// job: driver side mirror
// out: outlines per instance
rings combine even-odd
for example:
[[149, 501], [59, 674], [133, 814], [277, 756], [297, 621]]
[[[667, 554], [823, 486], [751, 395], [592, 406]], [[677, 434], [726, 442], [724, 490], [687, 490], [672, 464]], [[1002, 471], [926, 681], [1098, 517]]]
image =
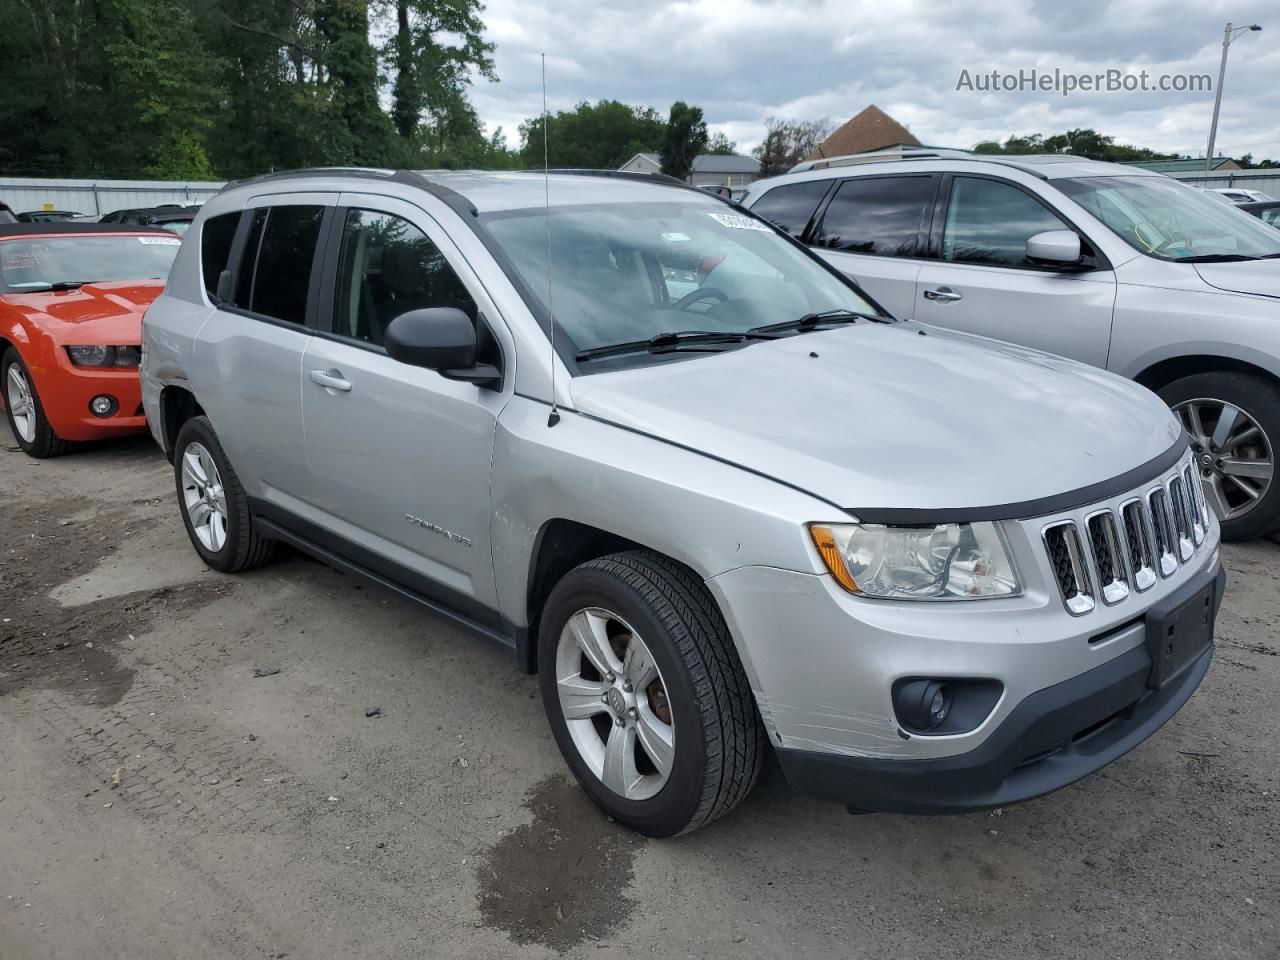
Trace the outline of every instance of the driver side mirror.
[[437, 307], [409, 311], [394, 318], [385, 329], [384, 344], [389, 356], [402, 363], [434, 370], [447, 379], [469, 382], [482, 386], [495, 386], [501, 383], [501, 372], [493, 365], [476, 363], [477, 337], [475, 324], [464, 311], [451, 307]]
[[1069, 230], [1044, 231], [1027, 239], [1025, 253], [1027, 260], [1037, 265], [1068, 269], [1083, 267], [1081, 242], [1078, 234]]

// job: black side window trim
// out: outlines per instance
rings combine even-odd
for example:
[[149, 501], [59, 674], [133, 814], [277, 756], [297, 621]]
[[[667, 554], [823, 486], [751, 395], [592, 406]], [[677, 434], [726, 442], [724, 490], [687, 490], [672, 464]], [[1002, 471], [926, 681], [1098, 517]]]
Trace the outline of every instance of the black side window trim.
[[[937, 205], [939, 201], [941, 176], [935, 172], [921, 171], [917, 172], [892, 172], [854, 177], [832, 178], [832, 185], [812, 217], [804, 235], [804, 244], [819, 249], [814, 242], [819, 227], [840, 186], [849, 181], [863, 181], [877, 179], [931, 178], [934, 188], [934, 202], [924, 204], [917, 230], [917, 239], [921, 253], [914, 256], [904, 257], [874, 253], [859, 253], [850, 255], [865, 256], [906, 261], [932, 259], [928, 255], [933, 225], [936, 220]], [[836, 250], [831, 252], [841, 253], [848, 252]]]
[[[302, 325], [249, 310], [228, 302], [220, 302], [211, 297], [211, 301], [217, 309], [309, 335], [316, 330], [317, 314], [320, 306], [319, 293], [336, 210], [333, 205], [311, 203], [302, 205], [323, 206], [322, 218], [309, 275], [307, 299]], [[265, 204], [243, 209], [230, 254], [231, 290], [237, 289], [253, 219], [257, 210], [266, 208], [268, 222], [271, 210], [278, 206], [293, 206], [298, 204]], [[253, 268], [255, 285], [257, 262], [267, 224], [264, 224], [254, 256]]]
[[[954, 265], [993, 269], [1012, 269], [1036, 273], [1059, 274], [1068, 272], [1087, 273], [1113, 270], [1113, 266], [1100, 247], [1066, 215], [1020, 183], [998, 176], [984, 173], [948, 172], [942, 175], [928, 241], [929, 260]], [[1002, 264], [956, 261], [947, 261], [942, 258], [943, 235], [952, 195], [952, 186], [956, 178], [977, 179], [991, 181], [1014, 188], [1030, 198], [1080, 236], [1083, 246], [1093, 258], [1093, 266], [1075, 271], [1064, 271], [1053, 267], [1030, 264]]]

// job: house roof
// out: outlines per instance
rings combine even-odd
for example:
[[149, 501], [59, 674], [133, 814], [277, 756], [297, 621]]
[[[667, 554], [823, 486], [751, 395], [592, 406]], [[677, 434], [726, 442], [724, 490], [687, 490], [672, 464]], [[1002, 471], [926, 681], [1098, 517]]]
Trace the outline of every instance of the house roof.
[[758, 173], [760, 166], [759, 160], [749, 156], [704, 154], [695, 157], [692, 168], [694, 172], [705, 173], [728, 173], [732, 174], [749, 173]]
[[634, 155], [622, 165], [624, 167], [641, 157], [656, 166], [661, 166], [661, 161], [659, 153], [640, 152]]
[[[1161, 173], [1196, 172], [1205, 170], [1206, 166], [1204, 157], [1197, 159], [1148, 161], [1132, 162], [1126, 165], [1138, 167]], [[1209, 169], [1240, 169], [1239, 165], [1232, 159], [1228, 157], [1214, 157]]]
[[849, 155], [901, 145], [919, 146], [920, 142], [904, 127], [874, 105], [869, 105], [834, 132], [806, 158], [812, 160], [827, 157]]

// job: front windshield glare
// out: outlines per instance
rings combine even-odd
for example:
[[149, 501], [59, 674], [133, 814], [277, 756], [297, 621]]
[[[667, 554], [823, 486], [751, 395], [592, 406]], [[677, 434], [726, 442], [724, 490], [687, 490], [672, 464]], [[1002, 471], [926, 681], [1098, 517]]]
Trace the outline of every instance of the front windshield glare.
[[[660, 334], [690, 331], [740, 333], [769, 323], [792, 321], [810, 313], [840, 310], [874, 314], [875, 310], [851, 288], [761, 222], [714, 202], [624, 203], [552, 209], [549, 219], [542, 208], [499, 213], [484, 218], [488, 229], [545, 310], [551, 303], [558, 327], [571, 338], [575, 350], [649, 339]], [[552, 290], [548, 297], [548, 221], [549, 225]]]
[[1158, 176], [1067, 178], [1051, 182], [1125, 241], [1144, 254], [1173, 261], [1204, 257], [1249, 259], [1280, 255], [1280, 233], [1252, 216], [1175, 180]]
[[181, 243], [178, 237], [161, 233], [150, 235], [80, 236], [52, 235], [0, 241], [0, 289], [15, 291], [47, 289], [55, 284], [165, 278]]

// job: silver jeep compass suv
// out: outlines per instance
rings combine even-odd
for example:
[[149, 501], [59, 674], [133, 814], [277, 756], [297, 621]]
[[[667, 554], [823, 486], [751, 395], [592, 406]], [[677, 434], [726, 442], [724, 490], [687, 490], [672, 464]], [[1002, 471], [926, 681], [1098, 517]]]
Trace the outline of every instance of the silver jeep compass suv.
[[1190, 697], [1210, 665], [1214, 616], [1223, 591], [1218, 523], [1207, 507], [1181, 424], [1151, 392], [1117, 376], [1060, 358], [894, 320], [844, 276], [766, 222], [704, 192], [640, 175], [327, 171], [280, 174], [231, 185], [205, 205], [186, 237], [164, 295], [146, 315], [142, 379], [149, 424], [174, 464], [179, 507], [194, 548], [212, 568], [233, 573], [264, 562], [280, 541], [376, 582], [508, 648], [539, 680], [551, 728], [571, 770], [608, 814], [651, 836], [692, 830], [729, 811], [749, 793], [770, 748], [796, 787], [866, 810], [953, 812], [1010, 804], [1065, 785], [1111, 762], [1154, 732]]

